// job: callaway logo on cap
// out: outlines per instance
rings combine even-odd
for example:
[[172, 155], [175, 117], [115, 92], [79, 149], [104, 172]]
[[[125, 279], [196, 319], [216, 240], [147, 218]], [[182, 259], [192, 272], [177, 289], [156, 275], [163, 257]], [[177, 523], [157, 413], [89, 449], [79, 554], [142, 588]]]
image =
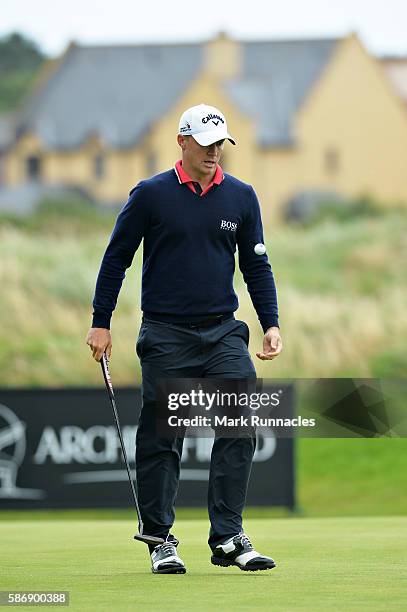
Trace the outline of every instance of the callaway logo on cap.
[[188, 109], [182, 114], [179, 125], [179, 134], [184, 136], [191, 135], [201, 146], [207, 146], [220, 140], [227, 139], [234, 145], [236, 144], [228, 132], [226, 120], [223, 114], [217, 108], [203, 104], [201, 104]]

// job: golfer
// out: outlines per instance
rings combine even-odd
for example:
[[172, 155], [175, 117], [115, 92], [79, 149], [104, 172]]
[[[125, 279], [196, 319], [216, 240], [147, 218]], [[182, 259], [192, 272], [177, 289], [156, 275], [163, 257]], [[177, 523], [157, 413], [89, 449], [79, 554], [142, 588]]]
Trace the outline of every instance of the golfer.
[[[183, 438], [165, 439], [156, 435], [154, 413], [156, 378], [219, 378], [252, 379], [257, 375], [248, 350], [249, 326], [233, 317], [239, 303], [233, 288], [236, 247], [239, 253], [239, 264], [253, 304], [264, 332], [263, 349], [255, 355], [262, 360], [272, 360], [282, 351], [282, 341], [279, 332], [277, 298], [273, 275], [265, 250], [259, 203], [252, 187], [224, 172], [219, 164], [225, 141], [235, 142], [229, 133], [224, 115], [215, 107], [202, 104], [188, 109], [181, 116], [177, 138], [182, 158], [169, 170], [141, 182], [131, 190], [129, 198], [119, 215], [100, 267], [93, 304], [93, 323], [86, 340], [96, 360], [100, 360], [104, 351], [110, 356], [112, 345], [110, 321], [126, 271], [143, 239], [142, 301], [143, 318], [136, 346], [142, 369], [142, 407], [136, 439], [136, 477], [139, 502], [145, 533], [163, 538], [165, 543], [150, 549], [153, 573], [186, 573], [185, 565], [177, 552], [178, 540], [170, 532], [174, 522], [174, 505], [178, 486]], [[242, 516], [256, 439], [249, 436], [238, 438], [215, 437], [212, 451], [208, 489], [208, 508], [211, 527], [208, 542], [212, 552], [211, 561], [214, 565], [237, 566], [245, 572], [275, 568], [274, 560], [257, 552], [243, 531]]]

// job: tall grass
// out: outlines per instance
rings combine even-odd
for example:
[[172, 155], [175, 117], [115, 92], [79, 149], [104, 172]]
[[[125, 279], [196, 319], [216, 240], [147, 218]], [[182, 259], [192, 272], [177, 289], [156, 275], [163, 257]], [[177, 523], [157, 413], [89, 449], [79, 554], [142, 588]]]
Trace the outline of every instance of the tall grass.
[[[267, 245], [278, 288], [284, 352], [272, 362], [259, 362], [253, 354], [261, 348], [262, 333], [240, 274], [236, 273], [235, 286], [240, 298], [240, 308], [236, 316], [248, 321], [251, 331], [250, 350], [255, 359], [258, 375], [265, 377], [405, 376], [407, 369], [407, 289], [405, 279], [407, 264], [407, 213], [398, 212], [362, 217], [344, 222], [329, 219], [307, 228], [284, 226], [268, 233]], [[91, 304], [98, 267], [114, 221], [113, 216], [87, 210], [82, 214], [77, 208], [70, 211], [63, 208], [58, 212], [44, 210], [34, 218], [23, 221], [3, 218], [0, 222], [0, 309], [2, 326], [0, 336], [0, 386], [19, 386], [100, 385], [100, 373], [84, 341], [91, 320]], [[140, 286], [141, 252], [139, 252], [124, 284], [112, 325], [113, 343], [112, 376], [116, 384], [136, 384], [140, 382], [140, 372], [134, 349], [140, 318]]]

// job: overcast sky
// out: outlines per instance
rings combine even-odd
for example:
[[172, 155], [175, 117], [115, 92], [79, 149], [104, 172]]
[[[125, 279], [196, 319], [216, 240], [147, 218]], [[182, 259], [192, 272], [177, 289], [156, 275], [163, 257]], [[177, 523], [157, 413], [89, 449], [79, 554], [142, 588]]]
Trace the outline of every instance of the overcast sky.
[[407, 0], [205, 0], [200, 2], [190, 0], [0, 0], [0, 36], [18, 30], [34, 38], [45, 52], [54, 55], [61, 53], [71, 39], [87, 44], [104, 43], [132, 43], [165, 41], [200, 41], [211, 37], [221, 30], [234, 37], [243, 39], [316, 37], [342, 35], [356, 30], [370, 51], [377, 54], [407, 54]]

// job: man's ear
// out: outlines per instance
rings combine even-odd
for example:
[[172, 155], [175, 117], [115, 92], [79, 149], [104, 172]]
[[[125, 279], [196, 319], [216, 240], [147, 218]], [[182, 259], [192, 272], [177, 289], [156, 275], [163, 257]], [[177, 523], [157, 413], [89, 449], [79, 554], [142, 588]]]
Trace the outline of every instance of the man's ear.
[[186, 137], [180, 134], [178, 134], [177, 137], [177, 141], [183, 152], [186, 148]]

